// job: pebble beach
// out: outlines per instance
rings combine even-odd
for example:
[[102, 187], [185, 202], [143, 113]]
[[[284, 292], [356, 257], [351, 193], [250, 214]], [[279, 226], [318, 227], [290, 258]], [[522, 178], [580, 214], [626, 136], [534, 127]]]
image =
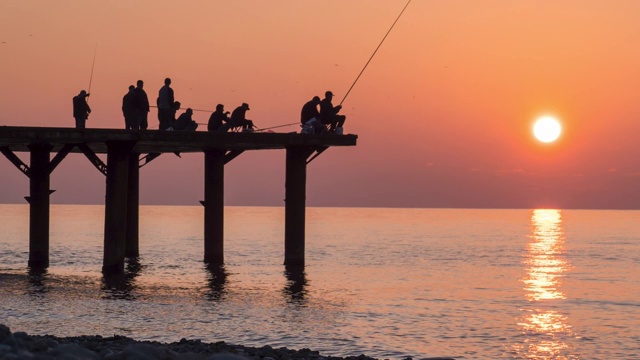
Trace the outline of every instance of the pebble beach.
[[[211, 359], [216, 360], [246, 360], [250, 359], [269, 360], [376, 360], [365, 355], [344, 357], [322, 356], [319, 352], [305, 348], [298, 350], [294, 350], [282, 347], [278, 348], [273, 348], [267, 345], [260, 348], [229, 344], [225, 342], [206, 343], [199, 340], [192, 340], [182, 339], [178, 342], [164, 343], [149, 341], [137, 341], [131, 338], [116, 335], [112, 337], [92, 336], [58, 337], [47, 335], [30, 335], [25, 332], [11, 332], [10, 328], [4, 325], [0, 325], [0, 360], [21, 359], [50, 360], [58, 359], [71, 360], [90, 360], [94, 359], [117, 360], [133, 359], [138, 360], [170, 360], [174, 359], [189, 360]], [[453, 358], [437, 357], [422, 360], [453, 360]], [[412, 360], [412, 358], [405, 358], [402, 360]]]

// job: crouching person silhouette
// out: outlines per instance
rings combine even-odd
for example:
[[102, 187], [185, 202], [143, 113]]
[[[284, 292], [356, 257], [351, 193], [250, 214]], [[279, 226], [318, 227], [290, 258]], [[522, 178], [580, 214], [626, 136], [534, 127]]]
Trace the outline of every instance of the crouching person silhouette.
[[254, 125], [252, 120], [246, 119], [246, 111], [250, 110], [248, 103], [244, 103], [238, 107], [232, 112], [230, 120], [230, 126], [233, 128], [238, 127], [242, 127], [242, 132], [253, 132]]
[[230, 127], [229, 123], [230, 121], [229, 116], [229, 112], [224, 112], [224, 104], [218, 104], [215, 111], [210, 116], [207, 128], [208, 132], [224, 132], [228, 131]]
[[[320, 103], [320, 118], [322, 123], [329, 126], [329, 132], [334, 133], [341, 133], [344, 124], [347, 116], [337, 114], [341, 110], [342, 106], [340, 105], [334, 107], [331, 102], [333, 97], [332, 91], [328, 91], [325, 93], [325, 97]], [[340, 127], [339, 131], [335, 130]]]
[[185, 112], [179, 116], [173, 125], [173, 129], [179, 131], [195, 131], [199, 125], [192, 119], [193, 111], [191, 108], [187, 108]]

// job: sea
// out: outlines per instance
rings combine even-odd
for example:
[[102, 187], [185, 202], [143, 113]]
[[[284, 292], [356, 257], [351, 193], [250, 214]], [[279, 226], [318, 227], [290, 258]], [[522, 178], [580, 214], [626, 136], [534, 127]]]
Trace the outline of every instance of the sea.
[[225, 207], [225, 264], [210, 268], [203, 263], [203, 207], [188, 206], [140, 206], [140, 258], [127, 260], [125, 276], [117, 279], [105, 278], [101, 274], [104, 220], [104, 206], [51, 205], [50, 266], [45, 272], [28, 269], [29, 208], [25, 205], [0, 205], [0, 323], [29, 334], [125, 336], [140, 340], [175, 342], [183, 338], [208, 342], [222, 341], [247, 346], [318, 350], [324, 356], [356, 356], [362, 354], [382, 359], [453, 357], [461, 359], [640, 359], [640, 211], [533, 209], [497, 210], [485, 209], [319, 208], [306, 209], [306, 267], [294, 270], [284, 266], [284, 207]]

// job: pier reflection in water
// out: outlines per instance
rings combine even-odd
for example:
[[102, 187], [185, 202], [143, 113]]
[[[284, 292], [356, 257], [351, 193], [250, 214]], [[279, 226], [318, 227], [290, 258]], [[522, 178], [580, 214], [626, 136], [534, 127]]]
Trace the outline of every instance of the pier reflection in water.
[[215, 301], [219, 301], [224, 300], [226, 293], [226, 287], [228, 274], [226, 269], [224, 265], [204, 264], [207, 272], [207, 277], [208, 291], [206, 295], [209, 300]]
[[46, 284], [48, 277], [48, 273], [47, 269], [37, 268], [29, 268], [28, 273], [28, 278], [30, 286], [28, 291], [31, 296], [37, 296], [46, 294], [49, 290], [48, 285]]
[[136, 291], [138, 287], [135, 280], [140, 274], [144, 267], [140, 262], [138, 258], [129, 258], [125, 260], [125, 270], [124, 274], [115, 274], [103, 275], [101, 287], [104, 293], [105, 298], [113, 299], [132, 300], [136, 300], [138, 296], [137, 296]]
[[531, 218], [531, 232], [523, 262], [526, 271], [522, 279], [524, 286], [524, 295], [531, 305], [522, 310], [527, 313], [520, 319], [518, 325], [522, 328], [524, 342], [514, 346], [517, 353], [527, 359], [575, 359], [569, 346], [562, 339], [572, 336], [572, 331], [567, 318], [562, 312], [561, 301], [567, 298], [561, 288], [563, 275], [571, 268], [564, 255], [564, 246], [565, 238], [562, 223], [562, 210], [538, 209], [533, 211]]
[[283, 293], [287, 299], [287, 302], [292, 303], [303, 305], [305, 301], [307, 280], [305, 271], [303, 266], [285, 266], [284, 274], [287, 280], [286, 284], [283, 290]]

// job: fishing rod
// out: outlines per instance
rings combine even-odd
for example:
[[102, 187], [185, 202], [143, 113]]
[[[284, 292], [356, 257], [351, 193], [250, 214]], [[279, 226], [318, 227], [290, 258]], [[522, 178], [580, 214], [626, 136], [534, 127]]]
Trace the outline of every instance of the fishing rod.
[[[281, 125], [265, 128], [260, 129], [256, 128], [256, 131], [262, 131], [277, 128], [288, 126], [290, 126], [298, 124], [298, 122], [294, 123], [293, 123]], [[205, 110], [190, 108], [194, 111], [206, 112], [211, 113], [215, 111], [209, 110]], [[201, 125], [205, 125], [207, 124], [199, 123], [197, 124]], [[157, 108], [157, 106], [151, 106], [149, 107], [156, 108]]]
[[[190, 108], [194, 111], [205, 112], [211, 113], [215, 111], [209, 110], [205, 110]], [[151, 105], [149, 106], [152, 108], [157, 108], [157, 106]], [[189, 107], [182, 107], [182, 106], [180, 107], [185, 109]]]
[[[293, 123], [275, 126], [264, 128], [258, 128], [254, 126], [256, 132], [261, 132], [267, 130], [284, 127], [299, 124], [298, 122], [294, 123]], [[207, 123], [196, 122], [196, 124], [205, 126], [209, 124]], [[156, 127], [158, 126], [153, 126]]]
[[287, 124], [275, 126], [264, 128], [258, 129], [260, 128], [256, 128], [256, 131], [263, 131], [278, 128], [299, 124], [299, 122], [297, 122], [293, 123]]
[[[259, 132], [272, 129], [284, 127], [299, 124], [299, 122], [295, 122], [295, 123], [280, 125], [264, 128], [258, 128], [254, 126], [256, 132]], [[207, 125], [209, 124], [205, 123], [195, 122], [199, 125]]]
[[345, 100], [354, 86], [369, 64], [391, 31], [402, 15], [408, 6], [411, 1], [412, 0], [408, 0], [408, 1], [400, 13], [387, 32], [367, 62], [347, 92], [342, 100], [339, 105], [343, 105], [342, 104]]
[[[294, 123], [293, 123], [275, 126], [264, 128], [258, 128], [254, 126], [256, 132], [259, 132], [272, 129], [284, 127], [299, 124], [298, 122]], [[207, 125], [209, 124], [205, 123], [195, 122], [199, 125]]]
[[[272, 129], [284, 127], [299, 124], [298, 122], [294, 122], [296, 123], [292, 123], [281, 125], [271, 127], [263, 128], [257, 128], [257, 126], [255, 131], [259, 132]], [[190, 108], [194, 111], [206, 112], [211, 113], [215, 111], [209, 110], [205, 110]], [[196, 123], [199, 125], [208, 125], [205, 123]], [[150, 105], [151, 108], [157, 108], [157, 106]]]
[[94, 54], [93, 59], [91, 71], [89, 84], [87, 92], [89, 94], [91, 93], [91, 89], [92, 81], [94, 70], [96, 57], [97, 51], [97, 43], [96, 46], [94, 50]]

